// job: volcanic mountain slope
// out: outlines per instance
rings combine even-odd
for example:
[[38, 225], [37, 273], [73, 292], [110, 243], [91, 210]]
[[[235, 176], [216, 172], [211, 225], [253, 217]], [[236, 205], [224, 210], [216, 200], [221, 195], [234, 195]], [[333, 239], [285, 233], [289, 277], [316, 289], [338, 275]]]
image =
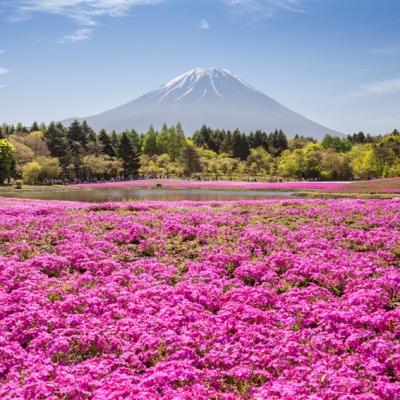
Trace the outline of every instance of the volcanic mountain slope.
[[[281, 128], [287, 135], [292, 136], [296, 134], [313, 137], [320, 140], [325, 134], [341, 135], [340, 133], [325, 127], [287, 108], [248, 84], [225, 69], [209, 68], [197, 68], [178, 77], [160, 87], [126, 104], [94, 116], [83, 118], [77, 120], [87, 120], [90, 125], [97, 130], [102, 129], [121, 131], [125, 129], [135, 129], [140, 132], [145, 132], [151, 124], [156, 128], [160, 128], [163, 123], [170, 125], [181, 122], [186, 132], [190, 134], [204, 124], [213, 128], [228, 129], [232, 130], [238, 128], [246, 132], [254, 131], [260, 129], [268, 132]], [[72, 119], [63, 122], [69, 123]]]

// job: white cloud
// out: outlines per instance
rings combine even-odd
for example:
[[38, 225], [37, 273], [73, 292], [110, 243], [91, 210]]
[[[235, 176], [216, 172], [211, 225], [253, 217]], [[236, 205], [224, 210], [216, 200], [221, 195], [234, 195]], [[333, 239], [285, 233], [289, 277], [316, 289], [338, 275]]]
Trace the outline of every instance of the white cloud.
[[92, 28], [80, 28], [71, 34], [67, 35], [64, 36], [59, 39], [59, 43], [74, 43], [82, 41], [87, 40], [91, 37], [92, 32]]
[[200, 29], [205, 30], [209, 30], [211, 27], [209, 23], [206, 19], [204, 19], [199, 22]]
[[304, 1], [306, 0], [224, 0], [226, 4], [232, 8], [235, 13], [240, 14], [246, 14], [270, 18], [280, 11], [299, 12], [305, 12]]
[[6, 52], [4, 50], [0, 50], [0, 54], [4, 54]]
[[361, 85], [358, 90], [350, 94], [353, 96], [361, 96], [382, 95], [387, 94], [400, 93], [400, 78], [391, 79], [378, 81], [377, 81]]
[[1, 67], [0, 68], [0, 75], [3, 75], [8, 73], [9, 71], [8, 69]]
[[[90, 27], [97, 25], [97, 20], [101, 17], [122, 17], [127, 15], [136, 7], [161, 3], [164, 0], [15, 0], [18, 15], [14, 17], [14, 20], [23, 20], [28, 18], [37, 13], [41, 13], [65, 16], [74, 21], [81, 26]], [[65, 36], [59, 40], [60, 43], [75, 42], [88, 39], [91, 32], [80, 29], [69, 35]]]
[[0, 85], [0, 89], [3, 89], [8, 87], [5, 85]]
[[124, 16], [135, 7], [139, 6], [156, 4], [161, 2], [161, 0], [18, 0], [19, 4], [18, 8], [20, 12], [29, 14], [36, 13], [46, 13], [66, 16], [75, 20], [82, 25], [87, 25], [91, 26], [96, 24], [96, 19], [101, 16], [118, 17]]

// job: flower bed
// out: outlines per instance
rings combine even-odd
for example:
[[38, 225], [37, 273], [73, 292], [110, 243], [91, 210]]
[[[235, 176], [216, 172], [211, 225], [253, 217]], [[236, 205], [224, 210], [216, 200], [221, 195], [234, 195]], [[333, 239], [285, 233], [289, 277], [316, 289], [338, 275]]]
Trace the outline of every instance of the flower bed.
[[355, 193], [396, 193], [400, 194], [400, 176], [395, 178], [388, 178], [376, 179], [364, 181], [360, 181], [354, 182], [348, 185], [343, 185], [337, 188], [336, 191]]
[[347, 184], [346, 182], [310, 182], [306, 181], [294, 182], [278, 182], [274, 183], [262, 182], [221, 181], [196, 181], [172, 179], [150, 179], [146, 180], [138, 180], [118, 182], [99, 183], [72, 185], [72, 187], [91, 189], [98, 188], [150, 188], [159, 186], [167, 188], [198, 189], [223, 189], [264, 190], [322, 190], [326, 191], [335, 190]]
[[390, 200], [282, 200], [227, 202], [154, 202], [89, 204], [14, 200], [0, 200], [0, 399], [91, 399], [95, 400], [202, 399], [399, 399], [400, 389], [400, 201]]

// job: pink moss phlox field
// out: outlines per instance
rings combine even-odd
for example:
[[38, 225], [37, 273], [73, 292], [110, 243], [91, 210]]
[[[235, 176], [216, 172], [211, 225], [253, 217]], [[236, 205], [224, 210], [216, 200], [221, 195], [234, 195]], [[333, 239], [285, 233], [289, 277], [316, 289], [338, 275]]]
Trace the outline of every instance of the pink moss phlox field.
[[151, 202], [90, 204], [13, 200], [0, 200], [0, 398], [4, 400], [18, 399], [131, 400], [165, 399], [189, 400], [282, 399], [380, 399], [400, 399], [400, 203], [395, 200], [282, 200], [215, 202]]
[[310, 190], [315, 189], [329, 191], [333, 191], [347, 186], [349, 182], [307, 182], [303, 181], [297, 182], [278, 182], [274, 183], [262, 182], [219, 181], [191, 181], [175, 179], [148, 179], [146, 180], [138, 180], [118, 182], [84, 184], [72, 185], [74, 187], [90, 189], [95, 188], [150, 188], [159, 185], [166, 188], [199, 189], [223, 189], [266, 190]]

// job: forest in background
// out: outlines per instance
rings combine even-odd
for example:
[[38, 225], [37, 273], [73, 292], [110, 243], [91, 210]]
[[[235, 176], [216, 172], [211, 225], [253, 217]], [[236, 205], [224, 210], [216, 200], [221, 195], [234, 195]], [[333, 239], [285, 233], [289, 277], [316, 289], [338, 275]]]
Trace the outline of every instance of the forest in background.
[[283, 131], [268, 132], [258, 131], [246, 134], [238, 130], [233, 131], [214, 129], [204, 126], [194, 133], [190, 139], [186, 137], [181, 125], [162, 127], [158, 132], [151, 127], [144, 135], [132, 130], [121, 132], [94, 131], [86, 122], [73, 121], [68, 127], [56, 122], [47, 125], [34, 123], [31, 127], [7, 125], [0, 126], [0, 183], [17, 181], [21, 184], [45, 184], [133, 179], [139, 177], [188, 177], [200, 179], [223, 179], [268, 180], [286, 179], [307, 180], [350, 180], [400, 176], [400, 134], [398, 130], [383, 135], [373, 136], [359, 132], [343, 138], [327, 135], [319, 143], [312, 138], [300, 136], [288, 138]]

